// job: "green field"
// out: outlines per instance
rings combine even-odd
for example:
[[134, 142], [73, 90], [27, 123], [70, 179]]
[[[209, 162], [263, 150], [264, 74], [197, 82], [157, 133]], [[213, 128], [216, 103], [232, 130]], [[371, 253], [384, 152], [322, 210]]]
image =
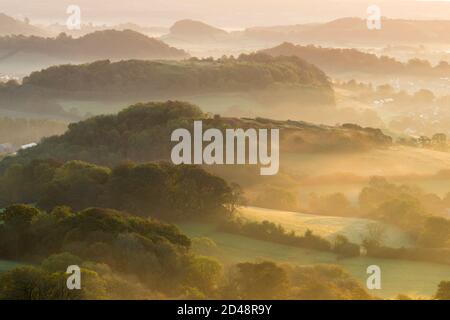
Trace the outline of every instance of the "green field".
[[253, 207], [242, 207], [240, 211], [241, 216], [249, 220], [262, 222], [261, 221], [265, 220], [279, 224], [284, 227], [287, 231], [295, 231], [297, 235], [302, 235], [308, 229], [319, 235], [332, 241], [338, 234], [344, 235], [351, 241], [360, 244], [366, 236], [368, 232], [367, 226], [374, 223], [379, 224], [384, 229], [383, 244], [390, 247], [404, 247], [413, 246], [410, 238], [403, 232], [397, 228], [376, 222], [368, 219], [354, 218], [350, 218], [316, 215], [293, 212], [275, 210]]
[[435, 293], [438, 283], [442, 280], [450, 280], [450, 266], [432, 263], [399, 260], [379, 259], [364, 257], [348, 259], [337, 259], [335, 254], [281, 245], [264, 241], [255, 240], [245, 237], [217, 231], [215, 226], [206, 224], [186, 223], [178, 226], [191, 237], [207, 237], [215, 242], [216, 247], [211, 249], [206, 253], [202, 250], [198, 252], [216, 257], [226, 265], [246, 261], [270, 260], [280, 263], [288, 263], [298, 265], [325, 264], [336, 264], [341, 266], [364, 285], [367, 278], [366, 270], [369, 265], [378, 265], [382, 272], [382, 289], [371, 291], [371, 294], [385, 298], [392, 298], [401, 293], [417, 296], [430, 296]]
[[0, 260], [0, 273], [6, 271], [7, 271], [16, 267], [20, 264], [15, 262], [10, 261]]

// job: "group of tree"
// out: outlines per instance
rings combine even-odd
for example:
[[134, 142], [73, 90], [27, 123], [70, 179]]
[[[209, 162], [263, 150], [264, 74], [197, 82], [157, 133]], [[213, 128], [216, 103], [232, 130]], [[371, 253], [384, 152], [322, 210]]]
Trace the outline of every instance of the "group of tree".
[[[100, 208], [91, 208], [76, 212], [67, 207], [56, 207], [49, 211], [43, 211], [27, 205], [14, 205], [6, 208], [0, 215], [0, 258], [20, 260], [22, 265], [0, 275], [0, 299], [136, 299], [181, 298], [276, 299], [366, 299], [370, 298], [362, 286], [338, 267], [330, 266], [304, 267], [281, 267], [271, 262], [239, 263], [226, 272], [221, 264], [213, 259], [193, 254], [190, 249], [191, 241], [174, 226], [149, 219], [140, 218], [123, 212]], [[82, 290], [68, 290], [66, 286], [67, 277], [66, 270], [71, 264], [81, 267]], [[314, 290], [317, 286], [322, 286], [320, 291]]]
[[[118, 96], [122, 98], [129, 97], [137, 98], [183, 94], [193, 94], [217, 92], [247, 92], [251, 90], [275, 89], [280, 86], [296, 87], [298, 91], [304, 88], [317, 89], [318, 96], [325, 103], [334, 103], [334, 96], [331, 84], [325, 73], [313, 65], [301, 59], [294, 57], [279, 57], [275, 58], [265, 54], [255, 53], [251, 54], [243, 54], [236, 58], [232, 57], [224, 57], [216, 60], [208, 58], [202, 59], [195, 58], [179, 61], [124, 60], [116, 62], [108, 60], [101, 60], [86, 64], [53, 66], [41, 71], [34, 72], [25, 78], [16, 93], [22, 96], [38, 90], [42, 96], [49, 98], [109, 98]], [[0, 90], [0, 96], [7, 94], [6, 90]]]
[[266, 220], [261, 222], [253, 221], [248, 221], [239, 218], [229, 219], [218, 226], [220, 231], [222, 231], [237, 234], [256, 239], [266, 241], [303, 248], [307, 248], [322, 251], [332, 251], [332, 246], [331, 242], [317, 235], [314, 235], [311, 230], [307, 230], [304, 235], [300, 236], [293, 231], [290, 232], [286, 231], [284, 227]]
[[360, 209], [370, 217], [399, 227], [407, 232], [417, 241], [418, 245], [424, 248], [450, 248], [450, 221], [446, 216], [446, 211], [450, 203], [450, 199], [449, 195], [441, 199], [437, 195], [424, 193], [420, 188], [413, 187], [405, 185], [398, 185], [388, 182], [385, 178], [373, 177], [367, 187], [363, 188], [359, 196], [359, 203]]
[[177, 219], [181, 220], [190, 218], [225, 217], [232, 213], [239, 197], [236, 187], [230, 185], [220, 178], [211, 174], [196, 166], [184, 165], [177, 166], [166, 163], [150, 163], [137, 165], [132, 163], [124, 163], [111, 169], [75, 160], [64, 163], [60, 163], [50, 160], [35, 160], [26, 165], [15, 164], [8, 168], [0, 179], [0, 203], [2, 207], [16, 203], [35, 203], [39, 208], [49, 209], [61, 205], [66, 205], [77, 210], [95, 206], [124, 210], [137, 215], [144, 216], [158, 217], [166, 220]]

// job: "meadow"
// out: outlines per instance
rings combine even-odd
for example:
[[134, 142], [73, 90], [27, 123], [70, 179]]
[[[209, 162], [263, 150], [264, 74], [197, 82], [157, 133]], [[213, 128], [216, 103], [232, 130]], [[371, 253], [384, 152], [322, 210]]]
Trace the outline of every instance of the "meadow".
[[[437, 286], [440, 281], [450, 278], [450, 267], [446, 265], [393, 259], [380, 259], [365, 257], [346, 259], [338, 259], [335, 254], [282, 245], [264, 241], [256, 240], [241, 236], [218, 231], [213, 224], [188, 223], [178, 224], [182, 231], [194, 239], [194, 249], [197, 253], [212, 256], [226, 265], [246, 261], [257, 261], [266, 260], [295, 265], [334, 264], [342, 267], [365, 286], [367, 275], [366, 271], [368, 266], [377, 265], [381, 268], [382, 286], [380, 290], [369, 291], [371, 294], [382, 298], [394, 298], [400, 293], [418, 297], [431, 297], [436, 291]], [[214, 242], [204, 240], [208, 238]]]
[[261, 222], [265, 220], [281, 225], [288, 231], [294, 231], [298, 235], [304, 234], [306, 230], [310, 229], [313, 233], [321, 236], [331, 241], [338, 235], [343, 235], [353, 242], [360, 244], [368, 234], [368, 226], [372, 224], [379, 224], [383, 231], [383, 244], [390, 247], [407, 247], [412, 246], [412, 242], [408, 236], [396, 227], [384, 224], [368, 219], [327, 216], [285, 211], [275, 210], [253, 207], [242, 207], [240, 210], [240, 215], [247, 220]]

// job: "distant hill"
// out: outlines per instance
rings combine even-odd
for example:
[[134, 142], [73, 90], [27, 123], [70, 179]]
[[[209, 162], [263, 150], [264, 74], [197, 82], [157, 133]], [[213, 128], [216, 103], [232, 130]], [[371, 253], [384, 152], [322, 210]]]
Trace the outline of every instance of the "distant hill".
[[311, 45], [305, 46], [288, 43], [284, 43], [280, 45], [269, 49], [261, 50], [261, 52], [274, 56], [295, 56], [305, 60], [316, 65], [328, 73], [345, 73], [352, 72], [376, 74], [416, 75], [425, 76], [447, 76], [450, 71], [450, 65], [446, 62], [440, 62], [437, 66], [432, 66], [427, 60], [411, 59], [405, 64], [391, 57], [385, 56], [379, 56], [367, 53], [354, 49], [329, 48]]
[[0, 38], [0, 51], [7, 52], [34, 54], [41, 54], [69, 61], [89, 61], [101, 59], [179, 59], [188, 57], [188, 54], [182, 50], [171, 47], [161, 41], [130, 30], [119, 31], [115, 30], [106, 30], [104, 31], [97, 31], [78, 38], [73, 38], [63, 33], [54, 38], [20, 37], [16, 36]]
[[54, 159], [59, 161], [74, 160], [82, 160], [104, 165], [114, 165], [126, 160], [141, 162], [163, 160], [170, 160], [170, 152], [173, 144], [170, 140], [170, 135], [175, 128], [185, 128], [192, 130], [194, 120], [202, 120], [205, 131], [209, 127], [222, 129], [229, 128], [280, 128], [280, 152], [317, 152], [358, 151], [391, 145], [391, 138], [383, 134], [380, 129], [364, 128], [354, 125], [332, 126], [316, 125], [300, 121], [278, 121], [267, 119], [232, 118], [210, 117], [195, 106], [185, 102], [169, 101], [158, 103], [136, 104], [125, 109], [117, 114], [97, 116], [77, 123], [70, 124], [67, 132], [62, 135], [44, 139], [38, 146], [20, 151], [17, 156], [5, 159], [0, 164], [0, 170], [4, 169], [13, 163], [26, 163], [35, 159]]
[[[266, 107], [275, 110], [280, 103], [290, 101], [294, 110], [301, 110], [303, 106], [314, 110], [316, 106], [327, 105], [334, 105], [334, 91], [326, 74], [318, 68], [297, 57], [274, 57], [262, 53], [257, 54], [242, 55], [238, 58], [202, 59], [193, 58], [179, 61], [124, 60], [116, 62], [108, 60], [100, 60], [92, 63], [54, 66], [31, 74], [23, 79], [22, 83], [10, 83], [0, 86], [0, 108], [37, 113], [63, 114], [58, 105], [63, 101], [93, 101], [111, 104], [122, 101], [125, 105], [139, 101], [182, 99], [187, 96], [227, 94], [243, 94], [253, 101], [262, 101]], [[42, 101], [38, 106], [37, 101]]]
[[282, 42], [292, 42], [298, 44], [321, 44], [331, 46], [364, 46], [371, 45], [382, 46], [392, 44], [408, 44], [427, 43], [446, 44], [450, 42], [450, 20], [409, 20], [382, 18], [380, 30], [369, 30], [365, 19], [350, 17], [344, 17], [324, 23], [317, 23], [290, 25], [264, 26], [250, 27], [240, 31], [228, 32], [198, 21], [184, 20], [177, 22], [171, 29], [170, 33], [164, 37], [168, 39], [170, 43], [183, 40], [191, 45], [210, 45], [215, 42], [219, 46], [229, 46], [233, 44], [261, 46], [278, 44]]
[[170, 28], [170, 33], [162, 38], [168, 38], [172, 40], [185, 41], [219, 41], [224, 39], [228, 37], [228, 32], [218, 28], [209, 25], [202, 22], [187, 19], [178, 21]]
[[325, 73], [313, 65], [299, 58], [293, 57], [273, 57], [263, 54], [242, 55], [238, 58], [210, 59], [199, 59], [195, 58], [181, 61], [149, 61], [135, 60], [121, 61], [113, 63], [109, 61], [99, 61], [89, 64], [56, 66], [34, 73], [23, 79], [23, 88], [35, 88], [53, 90], [57, 90], [59, 94], [77, 94], [85, 92], [113, 95], [117, 93], [142, 93], [185, 92], [191, 94], [202, 92], [220, 92], [265, 89], [271, 86], [283, 84], [322, 89], [327, 92], [332, 92], [331, 85]]
[[80, 29], [69, 30], [65, 24], [55, 23], [48, 26], [46, 28], [53, 36], [57, 36], [61, 33], [65, 33], [74, 37], [80, 37], [85, 35], [91, 33], [98, 31], [115, 30], [120, 31], [127, 30], [131, 30], [146, 35], [150, 37], [158, 37], [165, 34], [169, 33], [169, 28], [164, 27], [152, 26], [144, 26], [134, 23], [128, 22], [124, 23], [112, 25], [108, 25], [104, 24], [102, 25], [90, 23], [86, 23], [82, 24]]
[[28, 36], [33, 35], [38, 36], [42, 36], [47, 35], [45, 31], [25, 21], [21, 21], [13, 18], [3, 13], [0, 13], [0, 36], [11, 35], [21, 35]]
[[[140, 101], [176, 99], [190, 100], [183, 97], [216, 95], [221, 94], [244, 94], [250, 101], [261, 101], [266, 107], [275, 110], [280, 103], [290, 101], [293, 108], [300, 110], [305, 106], [313, 110], [317, 105], [335, 105], [334, 91], [326, 74], [318, 68], [297, 57], [273, 57], [262, 53], [258, 54], [242, 55], [238, 58], [206, 59], [191, 58], [179, 61], [147, 60], [123, 60], [116, 62], [104, 60], [78, 65], [70, 64], [55, 66], [35, 72], [24, 78], [21, 83], [9, 82], [0, 86], [0, 109], [4, 109], [37, 114], [54, 115], [73, 118], [61, 109], [65, 101], [90, 101], [107, 105], [119, 102], [121, 106]], [[74, 108], [78, 108], [77, 104], [71, 104]], [[88, 108], [83, 112], [91, 112]], [[112, 111], [104, 109], [104, 113]]]
[[249, 28], [244, 31], [242, 36], [246, 38], [270, 41], [286, 41], [304, 44], [311, 43], [317, 44], [322, 43], [341, 45], [357, 45], [400, 43], [450, 43], [450, 35], [447, 30], [450, 30], [450, 20], [408, 20], [383, 18], [381, 22], [381, 30], [369, 30], [365, 19], [348, 17], [337, 19], [326, 23], [314, 24], [278, 26], [273, 27], [253, 28]]

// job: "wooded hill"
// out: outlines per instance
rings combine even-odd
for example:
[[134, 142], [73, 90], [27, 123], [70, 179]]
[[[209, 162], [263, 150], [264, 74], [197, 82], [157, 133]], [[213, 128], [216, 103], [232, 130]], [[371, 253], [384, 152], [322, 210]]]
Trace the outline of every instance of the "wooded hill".
[[354, 72], [385, 75], [384, 74], [404, 75], [415, 76], [413, 75], [426, 76], [447, 76], [450, 71], [450, 66], [445, 60], [433, 67], [428, 60], [412, 59], [405, 63], [403, 63], [391, 57], [385, 56], [379, 56], [363, 52], [356, 49], [328, 48], [324, 47], [309, 45], [308, 46], [296, 45], [287, 42], [278, 46], [260, 51], [275, 57], [282, 56], [295, 56], [314, 64], [328, 73], [343, 73]]
[[189, 56], [185, 51], [172, 47], [157, 39], [148, 37], [140, 33], [130, 30], [116, 31], [118, 30], [106, 30], [90, 33], [78, 38], [74, 38], [63, 33], [56, 37], [50, 38], [32, 36], [14, 35], [5, 36], [0, 38], [0, 52], [11, 55], [19, 53], [30, 53], [47, 55], [65, 61], [68, 63], [74, 61], [82, 62], [103, 59], [181, 59]]
[[331, 91], [331, 86], [326, 74], [313, 65], [301, 59], [294, 57], [274, 57], [264, 54], [241, 55], [237, 58], [207, 59], [201, 59], [194, 58], [178, 62], [172, 61], [150, 61], [132, 60], [116, 62], [105, 60], [87, 64], [54, 66], [38, 72], [34, 72], [23, 80], [24, 86], [58, 90], [63, 94], [67, 92], [103, 92], [108, 91], [110, 95], [118, 90], [122, 92], [182, 91], [193, 93], [205, 91], [242, 91], [256, 89], [264, 89], [271, 85], [280, 84], [288, 84], [322, 88]]
[[295, 96], [294, 102], [312, 105], [334, 105], [334, 92], [326, 74], [314, 65], [296, 57], [274, 57], [264, 54], [248, 54], [235, 58], [231, 57], [214, 60], [192, 58], [188, 60], [172, 61], [128, 60], [116, 62], [104, 60], [78, 65], [65, 65], [55, 66], [33, 73], [23, 79], [23, 83], [9, 82], [0, 86], [0, 108], [43, 114], [64, 115], [64, 111], [59, 104], [61, 100], [127, 101], [131, 103], [138, 101], [161, 100], [173, 99], [182, 96], [222, 93], [239, 93], [252, 94], [257, 97], [269, 93], [275, 100], [289, 97], [286, 91]]
[[81, 160], [97, 164], [111, 166], [119, 164], [126, 160], [141, 162], [164, 160], [170, 160], [170, 153], [174, 143], [170, 142], [171, 133], [178, 128], [185, 128], [192, 130], [194, 120], [203, 120], [203, 129], [212, 128], [224, 129], [229, 128], [280, 128], [280, 151], [299, 152], [316, 152], [359, 151], [377, 147], [387, 146], [391, 144], [391, 138], [383, 134], [380, 129], [364, 128], [350, 124], [339, 126], [330, 126], [316, 125], [298, 121], [277, 121], [259, 118], [255, 119], [223, 118], [219, 116], [212, 117], [204, 113], [197, 107], [189, 103], [176, 101], [168, 101], [133, 105], [116, 114], [98, 116], [69, 125], [69, 129], [63, 135], [46, 138], [36, 147], [20, 151], [17, 156], [6, 158], [0, 163], [0, 171], [4, 170], [14, 163], [28, 163], [32, 160], [41, 159], [53, 159], [58, 161]]

